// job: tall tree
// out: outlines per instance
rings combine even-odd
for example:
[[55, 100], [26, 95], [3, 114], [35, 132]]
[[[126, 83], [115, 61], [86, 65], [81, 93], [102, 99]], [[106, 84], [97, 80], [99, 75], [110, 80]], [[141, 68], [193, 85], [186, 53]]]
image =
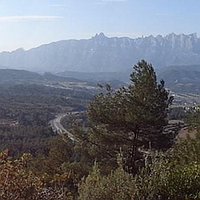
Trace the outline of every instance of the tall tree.
[[100, 126], [107, 130], [99, 134], [99, 131], [95, 131], [98, 135], [93, 131], [91, 137], [93, 141], [97, 146], [104, 145], [104, 152], [106, 147], [113, 150], [113, 149], [117, 150], [121, 149], [127, 152], [126, 164], [130, 172], [135, 171], [136, 165], [136, 161], [142, 157], [141, 153], [137, 150], [142, 146], [148, 148], [150, 147], [156, 149], [164, 149], [169, 147], [169, 140], [166, 135], [162, 135], [163, 128], [167, 123], [167, 113], [168, 107], [172, 102], [173, 98], [169, 96], [169, 92], [164, 87], [164, 81], [157, 82], [156, 75], [152, 65], [143, 60], [133, 67], [133, 71], [130, 76], [131, 78], [131, 85], [127, 88], [122, 88], [117, 91], [113, 91], [109, 88], [107, 89], [107, 93], [98, 95], [89, 107], [88, 114], [90, 119], [94, 124], [95, 128]]

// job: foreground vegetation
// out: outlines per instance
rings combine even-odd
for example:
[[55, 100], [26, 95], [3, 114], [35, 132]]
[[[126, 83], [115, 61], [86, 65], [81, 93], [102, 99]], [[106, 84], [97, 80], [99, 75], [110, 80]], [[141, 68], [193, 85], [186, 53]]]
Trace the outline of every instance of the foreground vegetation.
[[[200, 177], [200, 138], [197, 134], [197, 139], [189, 139], [174, 146], [174, 148], [164, 153], [156, 153], [151, 155], [152, 163], [144, 167], [135, 177], [124, 171], [120, 158], [118, 168], [114, 170], [107, 175], [106, 176], [102, 174], [97, 163], [96, 163], [87, 177], [78, 183], [74, 181], [77, 180], [77, 176], [72, 172], [73, 167], [69, 165], [59, 174], [54, 172], [52, 166], [57, 164], [50, 162], [47, 160], [43, 161], [50, 169], [50, 176], [46, 173], [42, 172], [39, 173], [33, 169], [33, 158], [27, 154], [16, 160], [9, 158], [5, 151], [1, 155], [0, 170], [0, 183], [1, 187], [0, 191], [1, 199], [24, 199], [74, 199], [87, 200], [91, 199], [126, 200], [139, 199], [137, 200], [147, 199], [151, 200], [156, 199], [199, 199]], [[75, 185], [79, 186], [78, 192], [80, 197], [77, 197]], [[62, 163], [57, 163], [58, 165]]]

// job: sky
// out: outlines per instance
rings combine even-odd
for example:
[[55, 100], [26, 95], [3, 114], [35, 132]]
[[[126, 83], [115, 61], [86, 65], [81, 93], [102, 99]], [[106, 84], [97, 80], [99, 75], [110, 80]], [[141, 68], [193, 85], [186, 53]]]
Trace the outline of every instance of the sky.
[[200, 36], [200, 28], [199, 24], [200, 20], [200, 14], [199, 10], [200, 6], [200, 0], [0, 0], [0, 51], [11, 51], [20, 48], [29, 49], [44, 44], [60, 40], [73, 39], [90, 38], [97, 33], [103, 32], [106, 36], [111, 37], [115, 36], [119, 37], [126, 36], [133, 38], [151, 35], [166, 35], [173, 32], [177, 34], [183, 33], [185, 34], [196, 33]]

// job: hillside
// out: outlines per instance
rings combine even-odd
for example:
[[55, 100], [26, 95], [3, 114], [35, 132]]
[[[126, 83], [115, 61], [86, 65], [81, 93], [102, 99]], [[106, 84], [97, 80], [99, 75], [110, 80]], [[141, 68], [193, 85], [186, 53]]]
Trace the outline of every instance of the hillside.
[[11, 84], [15, 83], [34, 82], [42, 81], [43, 77], [37, 73], [24, 70], [7, 69], [0, 69], [0, 84]]
[[70, 83], [73, 85], [72, 83], [77, 84], [89, 84], [88, 82], [71, 77], [63, 77], [59, 76], [49, 73], [40, 74], [38, 73], [25, 70], [7, 69], [0, 69], [0, 85], [4, 84], [4, 85], [23, 84], [37, 84], [41, 85], [52, 84], [58, 84], [62, 82], [66, 83]]
[[188, 93], [194, 93], [198, 94], [200, 91], [200, 65], [181, 65], [177, 66], [171, 66], [164, 69], [159, 73], [159, 78], [165, 80], [166, 84], [166, 86], [175, 92]]

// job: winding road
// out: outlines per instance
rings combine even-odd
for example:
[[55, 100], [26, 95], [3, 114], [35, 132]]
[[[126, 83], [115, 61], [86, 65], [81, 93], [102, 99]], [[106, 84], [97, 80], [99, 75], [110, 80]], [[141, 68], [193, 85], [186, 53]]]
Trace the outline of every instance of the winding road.
[[67, 135], [70, 140], [74, 142], [78, 142], [77, 141], [73, 134], [72, 134], [67, 130], [65, 129], [61, 123], [61, 119], [67, 116], [68, 115], [78, 113], [76, 112], [70, 112], [68, 113], [62, 114], [58, 114], [55, 119], [51, 120], [49, 123], [52, 128], [52, 130], [56, 133], [57, 133], [63, 137], [64, 139], [64, 137], [62, 136]]

